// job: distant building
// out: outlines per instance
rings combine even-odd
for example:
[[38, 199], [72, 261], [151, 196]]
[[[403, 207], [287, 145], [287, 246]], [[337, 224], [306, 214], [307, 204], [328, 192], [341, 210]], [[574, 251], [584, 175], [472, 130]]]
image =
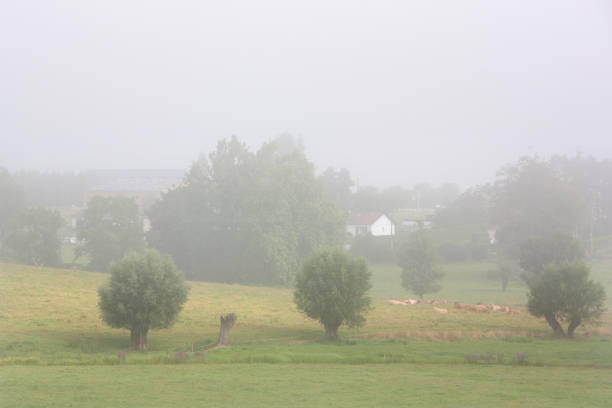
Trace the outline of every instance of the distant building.
[[403, 209], [399, 209], [390, 214], [391, 217], [397, 224], [398, 231], [410, 233], [423, 229], [430, 229], [434, 226], [431, 220], [434, 217], [436, 210], [435, 208], [407, 208]]
[[401, 223], [400, 230], [403, 232], [414, 232], [423, 229], [432, 229], [432, 221], [412, 220], [403, 220]]
[[362, 235], [383, 236], [391, 236], [395, 235], [395, 225], [391, 219], [384, 214], [380, 213], [350, 213], [347, 225], [347, 231], [354, 236]]

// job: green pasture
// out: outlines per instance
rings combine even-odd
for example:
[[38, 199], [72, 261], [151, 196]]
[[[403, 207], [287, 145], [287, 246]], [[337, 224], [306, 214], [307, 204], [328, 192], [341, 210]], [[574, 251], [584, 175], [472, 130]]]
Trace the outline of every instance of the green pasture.
[[[399, 269], [393, 266], [373, 266], [373, 306], [365, 326], [353, 329], [343, 328], [340, 334], [348, 345], [323, 343], [322, 327], [295, 310], [291, 289], [191, 282], [189, 300], [174, 327], [149, 334], [149, 352], [140, 357], [141, 362], [165, 362], [177, 349], [197, 352], [214, 344], [218, 333], [220, 314], [230, 312], [238, 314], [238, 322], [231, 333], [232, 351], [220, 350], [206, 356], [206, 361], [267, 361], [294, 362], [307, 361], [338, 362], [385, 362], [389, 354], [401, 361], [431, 361], [445, 363], [461, 361], [465, 353], [503, 353], [508, 357], [517, 353], [530, 353], [541, 341], [541, 353], [532, 353], [531, 358], [543, 364], [589, 364], [594, 361], [606, 365], [612, 360], [598, 351], [608, 348], [612, 325], [611, 314], [605, 314], [602, 327], [580, 328], [576, 342], [553, 339], [550, 330], [543, 320], [529, 316], [523, 308], [525, 287], [514, 281], [507, 292], [501, 292], [497, 281], [486, 280], [487, 264], [458, 264], [446, 266], [445, 288], [435, 298], [472, 303], [479, 301], [510, 305], [521, 310], [520, 316], [501, 313], [476, 313], [453, 309], [451, 304], [441, 306], [449, 309], [449, 314], [437, 314], [429, 304], [401, 306], [387, 304], [387, 298], [403, 299], [410, 296], [399, 287]], [[102, 364], [116, 362], [116, 352], [129, 346], [128, 331], [108, 328], [100, 319], [97, 304], [97, 288], [108, 278], [107, 274], [6, 264], [0, 264], [0, 364]], [[574, 353], [583, 354], [582, 358], [574, 359]]]
[[307, 365], [241, 364], [242, 365], [106, 366], [78, 367], [28, 367], [20, 366], [0, 367], [0, 406], [5, 408], [54, 407], [182, 407], [195, 406], [218, 407], [447, 407], [608, 407], [612, 398], [612, 377], [609, 370], [586, 368], [499, 366], [408, 364], [384, 365], [375, 364], [359, 365]]
[[[373, 304], [365, 327], [341, 330], [341, 342], [325, 342], [321, 326], [295, 310], [291, 289], [191, 282], [189, 298], [174, 327], [149, 333], [149, 351], [141, 353], [129, 351], [129, 331], [108, 328], [100, 319], [97, 304], [97, 289], [110, 275], [82, 271], [0, 264], [0, 407], [139, 406], [339, 406], [500, 406], [574, 406], [607, 407], [612, 399], [612, 313], [605, 314], [601, 325], [579, 328], [576, 340], [555, 339], [544, 321], [528, 315], [524, 308], [526, 287], [513, 280], [507, 292], [502, 292], [498, 281], [485, 279], [489, 264], [445, 264], [444, 290], [426, 298], [469, 303], [484, 302], [511, 306], [522, 311], [518, 316], [501, 313], [476, 313], [453, 309], [452, 302], [438, 307], [448, 308], [449, 314], [437, 314], [429, 304], [401, 306], [387, 304], [387, 300], [415, 297], [401, 289], [398, 268], [392, 265], [373, 266]], [[235, 312], [239, 318], [230, 336], [231, 347], [203, 353], [216, 342], [220, 313]], [[607, 292], [612, 294], [612, 276], [609, 264], [595, 263], [593, 277], [606, 285]], [[120, 350], [128, 352], [123, 360], [117, 355]]]

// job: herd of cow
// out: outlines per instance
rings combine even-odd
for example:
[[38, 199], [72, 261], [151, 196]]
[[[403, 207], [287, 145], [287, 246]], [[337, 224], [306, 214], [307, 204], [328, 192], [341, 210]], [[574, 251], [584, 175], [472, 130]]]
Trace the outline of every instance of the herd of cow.
[[[472, 312], [479, 312], [483, 313], [496, 312], [502, 312], [514, 315], [520, 314], [519, 310], [511, 308], [508, 306], [502, 306], [494, 304], [484, 304], [480, 302], [475, 305], [471, 305], [455, 301], [453, 304], [455, 309], [464, 310]], [[432, 305], [435, 312], [444, 314], [450, 311], [446, 308], [441, 308], [436, 306], [448, 304], [446, 303], [450, 303], [444, 300], [422, 300], [412, 299], [400, 300], [388, 299], [387, 303], [391, 305], [400, 305], [404, 306], [420, 304], [428, 304]]]

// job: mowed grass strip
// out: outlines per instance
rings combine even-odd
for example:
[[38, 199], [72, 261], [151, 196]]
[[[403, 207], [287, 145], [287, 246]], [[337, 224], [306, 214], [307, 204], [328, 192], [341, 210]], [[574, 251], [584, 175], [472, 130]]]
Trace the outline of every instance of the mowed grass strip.
[[211, 365], [83, 367], [24, 367], [16, 366], [0, 368], [0, 404], [3, 408], [50, 407], [166, 407], [170, 406], [249, 407], [322, 407], [416, 406], [421, 407], [609, 407], [612, 400], [612, 377], [609, 370], [576, 368], [478, 366], [408, 365], [282, 365], [254, 364], [237, 367], [230, 365]]

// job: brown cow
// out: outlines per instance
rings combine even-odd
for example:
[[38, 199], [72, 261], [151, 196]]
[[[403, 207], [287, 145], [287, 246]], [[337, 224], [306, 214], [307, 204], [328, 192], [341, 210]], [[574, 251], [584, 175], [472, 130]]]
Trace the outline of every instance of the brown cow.
[[485, 305], [481, 304], [477, 304], [477, 305], [473, 307], [473, 310], [477, 312], [486, 313], [490, 312], [489, 311], [489, 310]]
[[461, 309], [468, 310], [466, 309], [470, 306], [468, 305], [457, 301], [455, 302], [454, 303], [454, 308], [457, 309]]

